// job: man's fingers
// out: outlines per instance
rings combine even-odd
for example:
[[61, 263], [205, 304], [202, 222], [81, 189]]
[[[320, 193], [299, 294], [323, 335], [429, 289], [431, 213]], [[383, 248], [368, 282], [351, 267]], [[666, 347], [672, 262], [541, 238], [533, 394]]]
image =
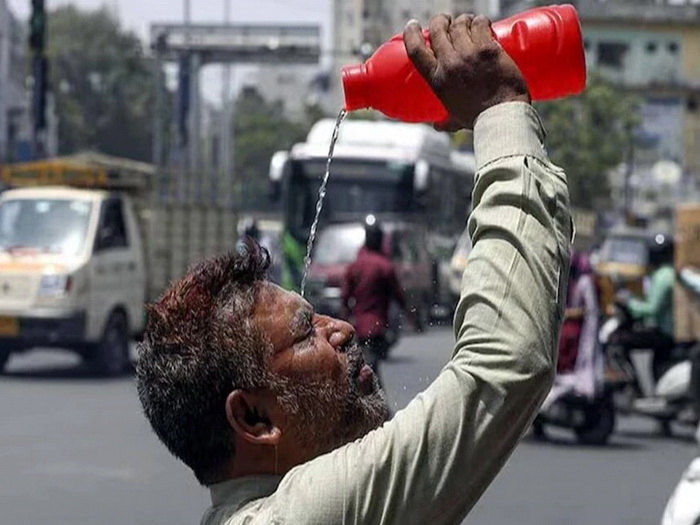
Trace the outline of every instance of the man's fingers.
[[450, 29], [451, 40], [454, 47], [458, 52], [465, 53], [473, 46], [471, 34], [471, 26], [475, 16], [464, 14], [461, 15], [451, 24]]
[[443, 59], [454, 53], [454, 48], [449, 36], [449, 30], [451, 23], [451, 17], [447, 15], [441, 14], [432, 18], [430, 22], [430, 36], [431, 46], [436, 57]]
[[494, 39], [491, 28], [491, 22], [486, 16], [475, 16], [471, 25], [471, 39], [476, 45], [482, 47], [490, 44]]
[[410, 20], [404, 31], [404, 42], [407, 53], [417, 70], [428, 80], [431, 78], [437, 66], [437, 62], [434, 53], [427, 45], [419, 22], [415, 20]]

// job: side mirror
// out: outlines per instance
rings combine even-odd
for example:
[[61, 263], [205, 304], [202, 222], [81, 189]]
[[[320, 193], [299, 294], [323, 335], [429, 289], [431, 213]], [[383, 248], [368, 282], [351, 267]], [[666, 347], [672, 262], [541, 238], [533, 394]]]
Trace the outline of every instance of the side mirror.
[[270, 187], [269, 193], [271, 200], [275, 201], [280, 198], [281, 191], [281, 187], [283, 176], [289, 160], [289, 153], [286, 151], [278, 151], [272, 155], [270, 163], [269, 175]]
[[430, 166], [427, 161], [423, 160], [419, 160], [416, 164], [414, 174], [414, 190], [419, 194], [423, 194], [428, 190], [430, 175]]

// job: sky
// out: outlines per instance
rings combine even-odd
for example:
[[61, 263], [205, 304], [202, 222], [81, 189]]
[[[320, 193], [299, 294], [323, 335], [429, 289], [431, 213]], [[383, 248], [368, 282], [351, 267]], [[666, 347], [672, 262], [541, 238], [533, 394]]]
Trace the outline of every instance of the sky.
[[[302, 23], [321, 24], [324, 46], [330, 48], [330, 21], [332, 0], [229, 0], [232, 23], [241, 22], [286, 24], [296, 24]], [[94, 9], [106, 6], [117, 14], [124, 27], [136, 32], [146, 41], [149, 37], [149, 29], [152, 22], [182, 22], [184, 18], [184, 0], [45, 0], [48, 9], [61, 5], [72, 4], [85, 9]], [[190, 0], [192, 21], [221, 23], [224, 19], [224, 4], [226, 0]], [[211, 101], [219, 99], [218, 89], [215, 85], [213, 71], [205, 71], [202, 80], [204, 97]], [[13, 13], [20, 19], [28, 19], [31, 8], [31, 0], [6, 0]], [[244, 83], [247, 76], [252, 74], [252, 68], [237, 67], [234, 76], [237, 87]]]
[[[320, 23], [324, 25], [324, 35], [330, 18], [330, 11], [332, 0], [227, 0], [230, 2], [232, 18], [234, 22], [250, 22], [299, 23], [303, 22]], [[48, 8], [71, 3], [83, 8], [92, 9], [104, 6], [116, 11], [125, 26], [138, 32], [142, 37], [146, 38], [151, 22], [161, 22], [182, 21], [184, 16], [184, 0], [45, 0]], [[223, 17], [225, 0], [191, 0], [192, 21], [223, 22]], [[28, 18], [32, 0], [6, 0], [14, 14], [21, 18]]]

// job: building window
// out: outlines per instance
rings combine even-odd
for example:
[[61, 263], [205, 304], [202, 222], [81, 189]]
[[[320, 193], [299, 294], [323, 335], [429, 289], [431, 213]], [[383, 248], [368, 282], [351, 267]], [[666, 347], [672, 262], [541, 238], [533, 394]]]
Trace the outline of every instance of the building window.
[[656, 42], [652, 41], [651, 41], [646, 44], [646, 51], [649, 53], [655, 53], [657, 50], [658, 46]]
[[583, 43], [584, 47], [585, 50], [588, 51], [590, 47], [590, 43], [588, 39], [585, 39]]
[[670, 42], [668, 45], [668, 49], [669, 53], [673, 54], [677, 54], [679, 50], [679, 46], [677, 42]]
[[623, 43], [601, 42], [598, 47], [598, 62], [600, 66], [619, 68], [623, 67], [624, 58], [628, 50], [628, 45]]

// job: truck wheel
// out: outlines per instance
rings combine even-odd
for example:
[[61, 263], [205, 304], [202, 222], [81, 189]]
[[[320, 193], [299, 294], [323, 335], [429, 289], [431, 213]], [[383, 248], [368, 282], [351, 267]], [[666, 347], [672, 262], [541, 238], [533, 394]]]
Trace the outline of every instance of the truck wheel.
[[90, 356], [91, 363], [97, 373], [102, 376], [115, 376], [124, 372], [128, 364], [129, 358], [129, 334], [127, 320], [123, 313], [119, 312], [115, 312], [110, 316], [101, 339], [94, 349]]
[[0, 349], [0, 374], [4, 373], [7, 363], [8, 363], [12, 353], [10, 350], [6, 349]]
[[586, 426], [575, 429], [575, 432], [578, 442], [585, 445], [605, 445], [608, 441], [615, 428], [615, 422], [616, 418], [614, 409], [611, 403], [603, 403], [600, 407], [592, 422]]

